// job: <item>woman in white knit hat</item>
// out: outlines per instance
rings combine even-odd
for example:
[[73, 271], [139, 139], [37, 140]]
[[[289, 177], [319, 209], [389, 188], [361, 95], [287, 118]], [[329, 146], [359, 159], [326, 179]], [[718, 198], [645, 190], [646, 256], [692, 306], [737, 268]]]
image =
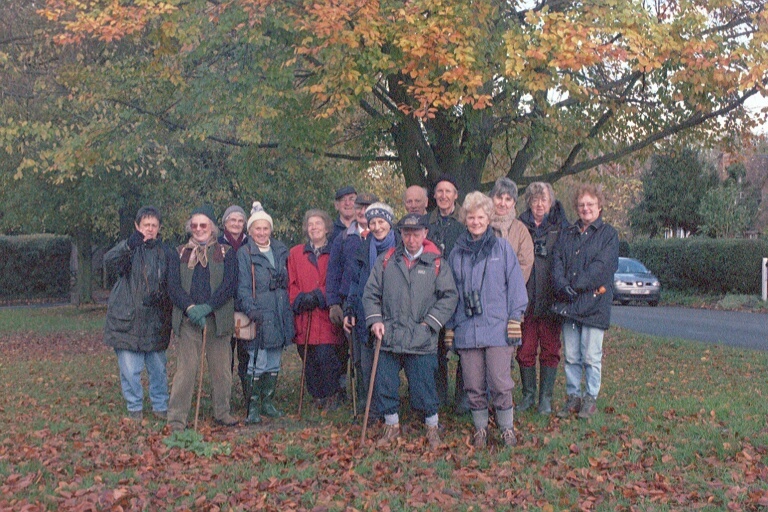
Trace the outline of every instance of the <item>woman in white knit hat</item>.
[[238, 310], [244, 312], [257, 326], [256, 337], [249, 346], [250, 357], [247, 376], [251, 379], [247, 423], [261, 423], [261, 415], [274, 418], [283, 415], [272, 403], [281, 363], [282, 350], [292, 342], [294, 335], [293, 316], [289, 300], [287, 266], [288, 250], [284, 243], [272, 238], [273, 221], [259, 202], [254, 202], [247, 224], [248, 242], [238, 250]]

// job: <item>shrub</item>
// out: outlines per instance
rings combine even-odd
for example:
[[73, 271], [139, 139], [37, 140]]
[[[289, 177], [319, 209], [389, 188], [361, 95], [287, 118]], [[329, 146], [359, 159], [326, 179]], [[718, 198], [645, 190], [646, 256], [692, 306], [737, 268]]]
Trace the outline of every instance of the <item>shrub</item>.
[[71, 241], [69, 237], [45, 234], [0, 237], [0, 298], [8, 299], [50, 297], [62, 297], [68, 294], [70, 287], [70, 265]]
[[695, 237], [694, 238], [662, 240], [655, 239], [636, 241], [631, 244], [631, 256], [643, 262], [659, 279], [665, 288], [695, 292], [753, 294], [761, 294], [762, 258], [768, 256], [768, 241], [745, 239], [711, 239]]

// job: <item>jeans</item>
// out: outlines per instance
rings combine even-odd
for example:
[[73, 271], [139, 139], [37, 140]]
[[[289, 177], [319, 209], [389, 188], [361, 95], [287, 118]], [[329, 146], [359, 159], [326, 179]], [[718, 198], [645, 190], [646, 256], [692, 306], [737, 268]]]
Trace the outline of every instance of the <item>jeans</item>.
[[374, 389], [378, 404], [379, 413], [386, 415], [399, 413], [399, 390], [400, 382], [399, 371], [404, 368], [407, 379], [411, 406], [414, 410], [423, 412], [425, 417], [437, 414], [439, 405], [435, 381], [435, 374], [437, 367], [437, 354], [418, 355], [414, 354], [402, 354], [380, 351]]
[[248, 350], [249, 355], [248, 374], [250, 377], [257, 376], [267, 373], [275, 373], [280, 371], [281, 359], [283, 348], [276, 348], [272, 349], [257, 349]]
[[149, 395], [153, 410], [158, 412], [167, 411], [168, 405], [168, 386], [166, 368], [167, 360], [166, 351], [140, 352], [116, 349], [121, 382], [122, 392], [127, 404], [127, 411], [132, 412], [142, 411], [143, 405], [143, 390], [141, 375], [145, 367], [149, 378]]
[[586, 393], [593, 398], [597, 398], [600, 389], [601, 381], [602, 349], [604, 330], [597, 328], [583, 325], [567, 318], [563, 326], [565, 370], [566, 380], [566, 391], [569, 396], [573, 395], [582, 396], [581, 385], [582, 373], [585, 373], [586, 387]]

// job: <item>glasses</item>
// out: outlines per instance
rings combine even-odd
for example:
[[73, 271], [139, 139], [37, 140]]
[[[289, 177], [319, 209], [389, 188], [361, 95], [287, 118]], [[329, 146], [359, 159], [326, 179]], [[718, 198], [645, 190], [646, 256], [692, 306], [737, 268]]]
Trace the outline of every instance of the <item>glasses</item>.
[[200, 229], [204, 230], [208, 228], [208, 223], [191, 223], [190, 226], [192, 230], [195, 230]]
[[577, 206], [579, 209], [586, 208], [592, 208], [598, 205], [596, 204], [598, 203], [590, 202], [588, 203], [578, 203]]

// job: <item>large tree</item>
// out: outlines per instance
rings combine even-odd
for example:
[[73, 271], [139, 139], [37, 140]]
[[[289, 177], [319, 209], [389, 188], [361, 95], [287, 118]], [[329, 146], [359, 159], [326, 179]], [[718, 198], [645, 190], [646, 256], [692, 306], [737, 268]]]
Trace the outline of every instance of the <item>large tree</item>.
[[[685, 134], [700, 140], [740, 136], [757, 123], [741, 107], [746, 99], [764, 90], [766, 82], [768, 19], [763, 0], [606, 0], [587, 2], [560, 0], [521, 1], [477, 0], [315, 0], [310, 2], [277, 0], [47, 0], [42, 15], [61, 23], [60, 43], [80, 43], [91, 38], [116, 42], [98, 63], [81, 66], [71, 97], [105, 111], [77, 136], [62, 140], [62, 147], [93, 150], [92, 137], [106, 142], [104, 159], [118, 166], [140, 153], [147, 168], [173, 144], [188, 138], [212, 141], [232, 148], [275, 149], [356, 161], [393, 160], [398, 162], [408, 184], [427, 183], [443, 172], [455, 175], [463, 191], [481, 187], [481, 183], [503, 173], [522, 184], [541, 179], [552, 181], [650, 149], [661, 140], [681, 140]], [[79, 165], [75, 158], [68, 159], [71, 170]]]

